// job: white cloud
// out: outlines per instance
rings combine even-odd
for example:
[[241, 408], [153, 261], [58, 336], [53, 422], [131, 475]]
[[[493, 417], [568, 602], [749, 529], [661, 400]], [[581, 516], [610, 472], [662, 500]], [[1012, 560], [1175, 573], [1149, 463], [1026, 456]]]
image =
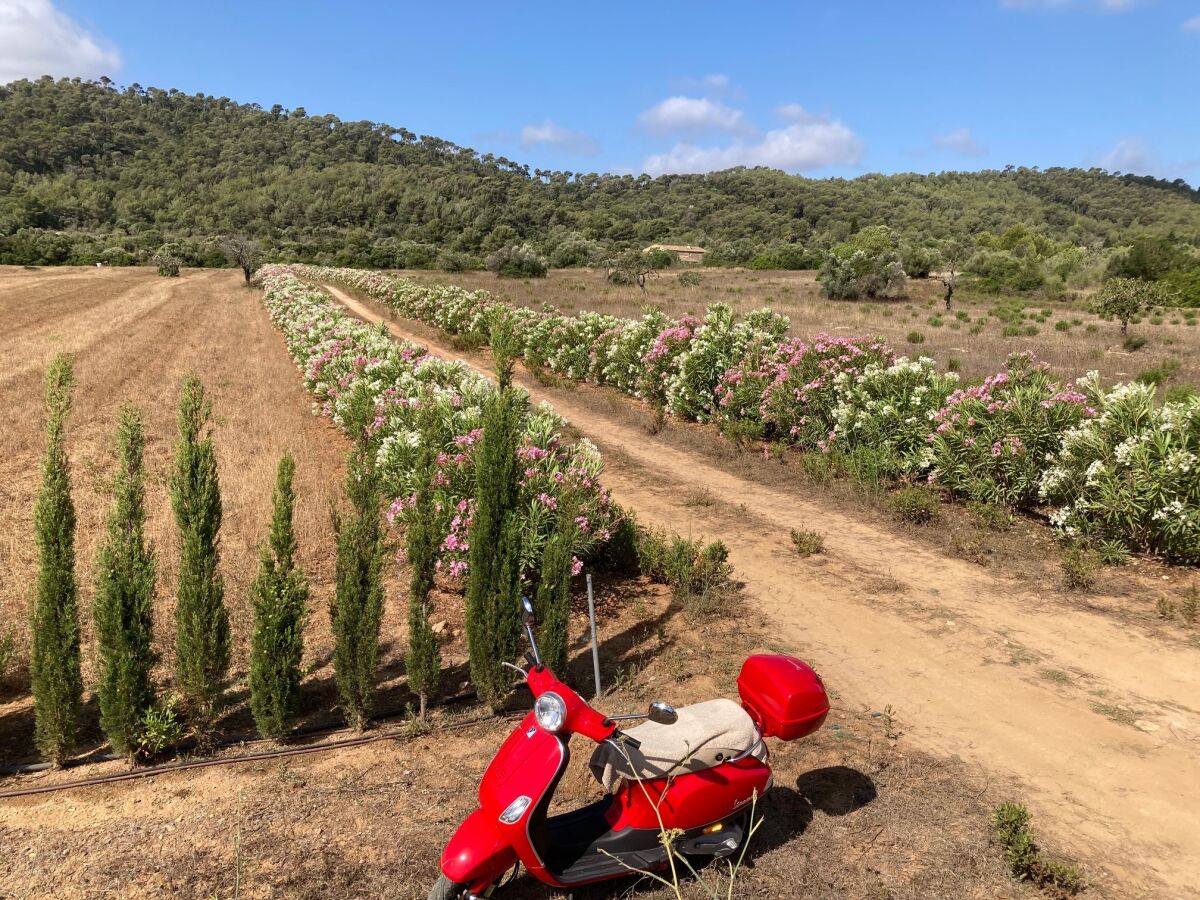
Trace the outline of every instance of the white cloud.
[[1189, 19], [1182, 24], [1182, 29], [1186, 31], [1196, 32], [1200, 32], [1200, 15], [1198, 15], [1190, 19]]
[[704, 147], [686, 143], [679, 143], [667, 153], [653, 155], [645, 161], [644, 170], [651, 174], [710, 172], [738, 166], [764, 166], [793, 171], [810, 170], [833, 165], [857, 165], [864, 150], [863, 141], [842, 121], [809, 115], [800, 106], [788, 105], [777, 110], [780, 115], [791, 120], [792, 124], [770, 131], [759, 141], [748, 142], [740, 140], [724, 147]]
[[593, 155], [599, 152], [600, 147], [595, 139], [583, 133], [572, 131], [556, 124], [548, 119], [539, 124], [525, 126], [521, 129], [520, 138], [521, 146], [526, 149], [536, 145], [548, 145], [557, 147], [570, 153], [585, 155]]
[[90, 34], [71, 18], [58, 11], [50, 0], [0, 0], [0, 84], [23, 78], [76, 76], [89, 78], [115, 74], [121, 66], [120, 53], [100, 37]]
[[1116, 143], [1112, 149], [1098, 158], [1095, 163], [1100, 167], [1113, 172], [1140, 174], [1158, 174], [1159, 167], [1152, 153], [1143, 141], [1137, 138], [1123, 138]]
[[952, 130], [948, 132], [934, 135], [931, 142], [935, 148], [950, 151], [967, 156], [978, 157], [986, 155], [986, 148], [981, 145], [971, 133], [969, 129], [964, 127]]
[[713, 99], [676, 96], [664, 100], [642, 113], [638, 119], [639, 125], [646, 130], [658, 134], [677, 132], [696, 134], [707, 132], [723, 132], [733, 134], [751, 134], [755, 130], [746, 121], [743, 112]]

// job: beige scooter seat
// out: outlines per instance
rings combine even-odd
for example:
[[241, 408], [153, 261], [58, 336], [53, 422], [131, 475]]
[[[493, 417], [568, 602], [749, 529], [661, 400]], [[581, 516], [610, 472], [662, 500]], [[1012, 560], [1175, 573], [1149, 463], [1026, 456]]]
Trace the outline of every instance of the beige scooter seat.
[[734, 700], [716, 699], [679, 708], [677, 722], [670, 725], [647, 722], [624, 733], [641, 743], [637, 750], [624, 746], [624, 752], [608, 743], [599, 745], [592, 756], [589, 768], [607, 791], [612, 792], [620, 779], [652, 779], [712, 768], [734, 757], [747, 754], [765, 761], [767, 755], [766, 746], [749, 715]]

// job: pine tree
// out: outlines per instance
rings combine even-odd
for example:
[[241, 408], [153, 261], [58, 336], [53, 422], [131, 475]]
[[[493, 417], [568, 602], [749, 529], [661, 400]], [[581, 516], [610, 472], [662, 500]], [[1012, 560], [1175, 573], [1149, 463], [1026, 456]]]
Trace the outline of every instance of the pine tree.
[[175, 455], [175, 469], [171, 481], [171, 498], [180, 540], [180, 568], [176, 610], [176, 684], [202, 732], [212, 725], [231, 658], [228, 615], [223, 601], [223, 582], [218, 568], [219, 556], [218, 541], [222, 515], [217, 466], [210, 424], [211, 405], [198, 378], [191, 374], [183, 382], [178, 420], [179, 435]]
[[[409, 632], [409, 646], [405, 664], [410, 689], [419, 696], [421, 721], [426, 719], [428, 698], [437, 690], [440, 673], [440, 656], [438, 642], [430, 623], [430, 594], [433, 587], [440, 537], [435, 510], [432, 486], [436, 470], [437, 432], [428, 416], [422, 416], [421, 441], [415, 472], [417, 483], [414, 505], [406, 534], [406, 549], [411, 571], [408, 618]], [[423, 409], [430, 409], [427, 397]]]
[[478, 445], [476, 460], [476, 499], [469, 539], [469, 567], [466, 600], [468, 641], [472, 679], [479, 697], [498, 711], [510, 691], [511, 679], [502, 665], [518, 656], [521, 624], [520, 590], [521, 540], [517, 507], [520, 473], [516, 451], [527, 402], [524, 395], [508, 388], [495, 391], [485, 402], [482, 437]]
[[378, 477], [374, 469], [369, 448], [361, 445], [350, 453], [346, 484], [352, 508], [345, 517], [334, 510], [333, 525], [337, 537], [336, 588], [331, 614], [335, 638], [334, 669], [339, 694], [348, 722], [360, 731], [365, 728], [373, 705], [379, 653], [379, 637], [383, 606], [382, 568], [385, 548]]
[[114, 750], [132, 759], [139, 742], [144, 714], [155, 704], [151, 673], [156, 658], [152, 649], [155, 566], [154, 552], [146, 545], [143, 455], [144, 437], [141, 417], [135, 406], [127, 404], [122, 410], [117, 432], [119, 465], [113, 484], [113, 496], [105, 540], [99, 549], [96, 562], [96, 591], [93, 609], [99, 653], [99, 681], [100, 723]]
[[565, 519], [547, 541], [542, 555], [539, 582], [535, 600], [535, 607], [539, 628], [538, 638], [542, 661], [553, 671], [564, 677], [568, 658], [571, 572], [572, 568], [572, 521]]
[[251, 587], [251, 602], [254, 614], [250, 667], [251, 709], [259, 731], [266, 736], [279, 739], [287, 733], [298, 707], [301, 680], [300, 665], [303, 653], [303, 629], [307, 614], [308, 583], [295, 561], [296, 543], [293, 526], [295, 461], [290, 453], [285, 453], [279, 462], [273, 500], [273, 514], [269, 538], [260, 553], [259, 571]]
[[35, 737], [38, 747], [56, 767], [61, 765], [74, 745], [82, 703], [82, 685], [74, 544], [75, 512], [70, 493], [70, 474], [65, 442], [65, 420], [70, 409], [74, 379], [71, 359], [61, 354], [55, 357], [46, 373], [45, 388], [47, 446], [42, 469], [42, 483], [35, 505], [34, 515], [38, 561], [37, 591], [32, 624], [31, 672], [35, 711]]

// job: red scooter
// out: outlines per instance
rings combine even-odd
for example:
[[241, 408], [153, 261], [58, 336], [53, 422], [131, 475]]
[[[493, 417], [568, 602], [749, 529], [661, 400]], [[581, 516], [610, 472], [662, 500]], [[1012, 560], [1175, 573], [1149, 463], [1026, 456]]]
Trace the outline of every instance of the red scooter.
[[[534, 610], [525, 598], [525, 628], [531, 647], [526, 668], [513, 666], [533, 693], [534, 708], [508, 737], [486, 771], [478, 791], [479, 808], [462, 823], [443, 852], [440, 876], [428, 900], [469, 900], [491, 896], [504, 877], [521, 863], [535, 879], [556, 888], [569, 888], [629, 876], [632, 870], [653, 871], [669, 866], [668, 851], [658, 837], [663, 830], [679, 830], [674, 850], [695, 858], [727, 856], [737, 851], [749, 830], [750, 806], [773, 784], [764, 738], [798, 739], [820, 728], [830, 708], [822, 680], [806, 663], [785, 655], [757, 655], [746, 659], [737, 682], [742, 704], [720, 698], [675, 710], [666, 703], [653, 702], [646, 714], [608, 717], [593, 708], [541, 663], [532, 628]], [[609, 792], [602, 800], [567, 813], [548, 816], [549, 805], [569, 760], [568, 741], [576, 733], [598, 743], [590, 764], [593, 772]], [[649, 719], [638, 727], [622, 733], [617, 722]]]

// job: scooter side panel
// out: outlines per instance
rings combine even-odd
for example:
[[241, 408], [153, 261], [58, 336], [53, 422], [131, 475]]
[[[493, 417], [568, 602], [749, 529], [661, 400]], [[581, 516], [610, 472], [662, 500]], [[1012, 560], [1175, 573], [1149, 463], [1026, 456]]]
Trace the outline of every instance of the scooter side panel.
[[675, 777], [637, 782], [625, 781], [609, 811], [609, 820], [613, 831], [628, 828], [660, 828], [660, 817], [665, 828], [689, 830], [723, 820], [735, 813], [750, 808], [756, 794], [761, 798], [771, 784], [771, 769], [753, 756], [735, 763], [727, 763], [708, 769]]
[[497, 819], [481, 809], [474, 812], [462, 823], [444, 850], [441, 861], [441, 870], [445, 876], [455, 883], [470, 885], [472, 889], [479, 889], [496, 881], [517, 862], [517, 857], [507, 838], [500, 833], [500, 826]]

